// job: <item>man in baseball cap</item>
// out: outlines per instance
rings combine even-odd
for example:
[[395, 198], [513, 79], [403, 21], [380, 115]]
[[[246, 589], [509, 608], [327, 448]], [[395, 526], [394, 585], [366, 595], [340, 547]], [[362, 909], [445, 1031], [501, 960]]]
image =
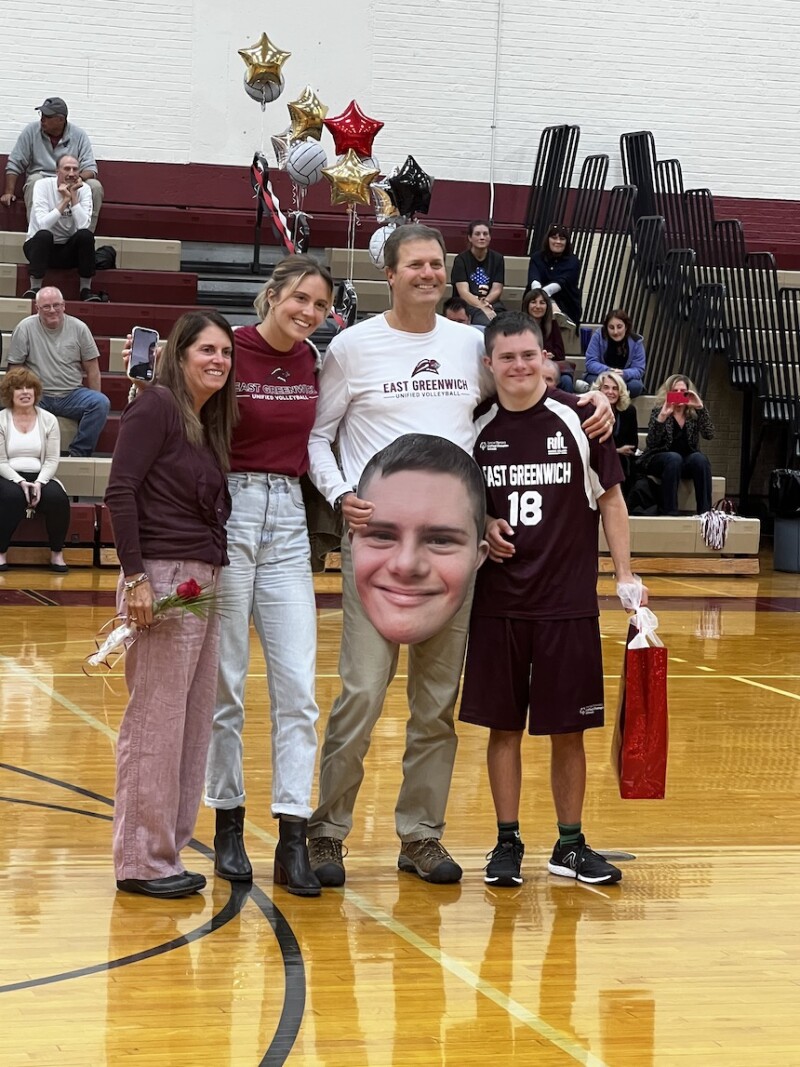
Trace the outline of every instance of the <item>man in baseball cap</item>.
[[61, 97], [49, 97], [44, 100], [43, 104], [36, 108], [44, 117], [60, 116], [67, 117], [68, 113], [68, 108], [66, 103]]
[[34, 185], [42, 177], [55, 177], [59, 160], [66, 155], [74, 157], [78, 160], [81, 178], [92, 193], [92, 216], [89, 228], [94, 232], [103, 198], [103, 187], [97, 179], [98, 171], [91, 142], [86, 132], [68, 121], [68, 105], [61, 97], [50, 96], [34, 109], [40, 113], [40, 120], [29, 123], [21, 132], [8, 158], [5, 175], [5, 185], [0, 202], [8, 207], [16, 200], [16, 188], [19, 177], [24, 176], [23, 192], [28, 220], [31, 215]]

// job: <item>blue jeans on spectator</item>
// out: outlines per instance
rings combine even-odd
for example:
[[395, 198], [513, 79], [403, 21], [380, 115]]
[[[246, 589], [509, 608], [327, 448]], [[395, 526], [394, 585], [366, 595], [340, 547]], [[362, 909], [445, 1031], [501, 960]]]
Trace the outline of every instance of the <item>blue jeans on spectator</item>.
[[573, 376], [565, 372], [561, 372], [558, 388], [567, 393], [574, 393], [574, 380]]
[[649, 461], [647, 472], [661, 480], [659, 491], [662, 513], [668, 515], [678, 515], [678, 491], [679, 483], [682, 478], [690, 478], [694, 481], [697, 513], [701, 514], [711, 509], [712, 480], [710, 462], [704, 453], [697, 451], [685, 457], [676, 452], [663, 452], [653, 455]]
[[[640, 396], [644, 393], [644, 382], [640, 379], [632, 379], [625, 382], [632, 399]], [[591, 386], [599, 375], [585, 374], [583, 379]], [[621, 376], [619, 370], [614, 372]]]
[[317, 745], [316, 726], [319, 711], [314, 697], [316, 657], [316, 610], [305, 509], [299, 479], [278, 474], [232, 473], [227, 477], [233, 508], [227, 527], [229, 566], [222, 568], [217, 589], [221, 610], [220, 661], [217, 694], [206, 774], [205, 805], [218, 809], [233, 809], [244, 804], [243, 743], [245, 685], [250, 661], [250, 621], [252, 616], [265, 655], [271, 717], [272, 767], [272, 816], [291, 815], [304, 819], [312, 813], [310, 803]]
[[56, 416], [67, 418], [78, 422], [78, 430], [68, 449], [70, 455], [82, 457], [90, 456], [96, 447], [97, 441], [105, 425], [110, 408], [110, 400], [104, 393], [84, 387], [80, 387], [63, 396], [42, 396], [39, 403], [40, 407]]

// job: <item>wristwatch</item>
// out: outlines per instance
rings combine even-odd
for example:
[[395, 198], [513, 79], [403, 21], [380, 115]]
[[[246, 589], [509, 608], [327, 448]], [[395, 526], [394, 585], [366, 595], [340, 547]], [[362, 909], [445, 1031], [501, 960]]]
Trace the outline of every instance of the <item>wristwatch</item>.
[[334, 502], [333, 509], [335, 513], [340, 514], [341, 512], [344, 498], [349, 495], [356, 492], [356, 488], [352, 488], [345, 491], [338, 496]]

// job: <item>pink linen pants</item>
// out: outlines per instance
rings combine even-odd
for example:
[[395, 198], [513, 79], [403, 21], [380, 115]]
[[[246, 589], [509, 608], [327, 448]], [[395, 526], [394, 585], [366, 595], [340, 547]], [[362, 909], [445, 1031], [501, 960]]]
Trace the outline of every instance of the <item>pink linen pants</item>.
[[[113, 853], [116, 878], [149, 880], [183, 873], [180, 851], [191, 840], [202, 795], [217, 683], [219, 651], [219, 617], [213, 612], [207, 620], [178, 609], [169, 612], [148, 631], [142, 631], [126, 652], [125, 675], [130, 697], [120, 729], [117, 747], [117, 779], [113, 831]], [[218, 569], [199, 561], [149, 560], [144, 561], [156, 599], [174, 591], [179, 584], [193, 577], [202, 587], [215, 586]], [[125, 608], [121, 576], [117, 596], [120, 613]]]

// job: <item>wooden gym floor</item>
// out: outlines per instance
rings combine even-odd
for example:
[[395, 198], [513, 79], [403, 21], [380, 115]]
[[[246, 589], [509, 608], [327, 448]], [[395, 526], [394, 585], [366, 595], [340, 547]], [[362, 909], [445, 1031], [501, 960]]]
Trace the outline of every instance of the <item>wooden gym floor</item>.
[[[620, 801], [608, 761], [611, 729], [589, 732], [590, 780], [584, 823], [594, 848], [632, 852], [620, 886], [591, 888], [547, 875], [546, 862], [555, 837], [544, 740], [527, 741], [522, 828], [527, 849], [521, 889], [489, 891], [481, 880], [485, 854], [493, 844], [494, 824], [484, 765], [485, 733], [462, 726], [445, 841], [466, 870], [461, 886], [432, 887], [397, 871], [393, 813], [404, 733], [404, 663], [374, 737], [351, 836], [347, 886], [304, 901], [272, 887], [275, 826], [268, 814], [270, 772], [263, 658], [253, 651], [247, 706], [248, 841], [257, 876], [251, 893], [212, 877], [212, 813], [202, 809], [190, 865], [210, 878], [204, 895], [168, 903], [116, 894], [110, 860], [110, 811], [114, 786], [114, 739], [127, 696], [119, 667], [106, 681], [80, 672], [97, 630], [111, 615], [113, 572], [75, 569], [63, 579], [35, 569], [9, 571], [0, 581], [0, 1065], [255, 1067], [259, 1064], [384, 1065], [534, 1064], [538, 1067], [797, 1067], [800, 1063], [800, 628], [800, 576], [773, 573], [767, 556], [760, 577], [728, 579], [663, 577], [648, 582], [670, 656], [671, 743], [668, 796], [664, 802]], [[341, 625], [335, 577], [319, 582], [321, 728], [337, 690], [336, 657]], [[600, 580], [608, 707], [614, 708], [626, 617], [611, 601], [611, 581]]]

